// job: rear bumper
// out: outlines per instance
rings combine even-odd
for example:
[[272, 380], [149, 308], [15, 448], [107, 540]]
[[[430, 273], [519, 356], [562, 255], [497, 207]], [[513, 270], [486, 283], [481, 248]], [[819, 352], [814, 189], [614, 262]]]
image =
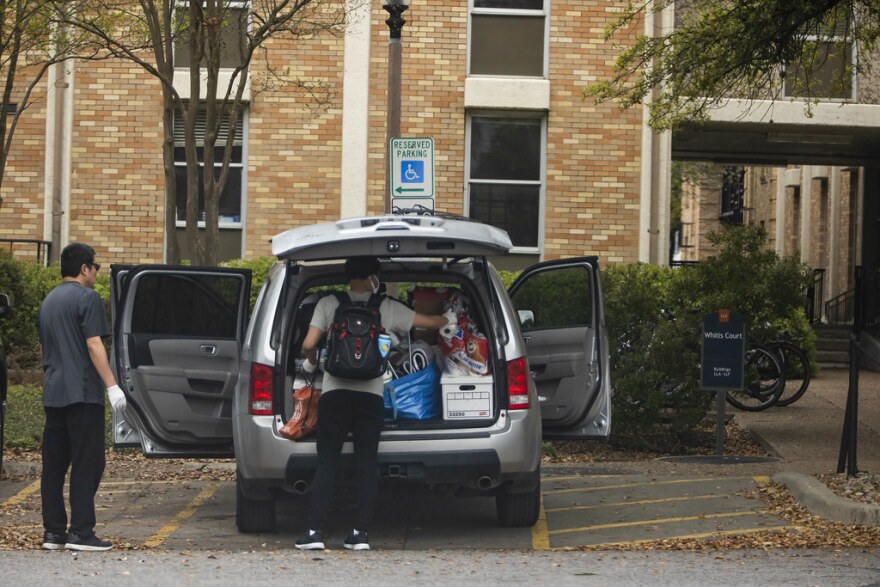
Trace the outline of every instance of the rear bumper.
[[[402, 453], [380, 453], [377, 460], [382, 478], [393, 478], [418, 482], [430, 485], [477, 486], [479, 479], [490, 480], [494, 483], [519, 481], [521, 474], [502, 475], [500, 459], [495, 451], [485, 450], [481, 451], [463, 451], [455, 453], [436, 453], [424, 454]], [[287, 483], [291, 485], [298, 480], [311, 481], [317, 464], [317, 457], [313, 455], [291, 455], [286, 466]], [[345, 453], [342, 457], [342, 467], [353, 467], [353, 456]]]
[[[541, 458], [540, 419], [523, 411], [500, 419], [489, 428], [438, 434], [429, 431], [421, 433], [383, 432], [377, 459], [381, 477], [416, 482], [451, 490], [462, 488], [471, 489], [484, 494], [499, 486], [512, 493], [532, 491], [538, 484]], [[295, 442], [278, 437], [270, 427], [271, 421], [267, 419], [264, 427], [240, 427], [241, 434], [236, 438], [237, 463], [240, 473], [240, 486], [244, 494], [250, 499], [267, 499], [290, 492], [300, 493], [303, 487], [312, 482], [318, 463], [313, 438]], [[340, 481], [347, 480], [354, 466], [351, 442], [346, 442], [341, 456]]]

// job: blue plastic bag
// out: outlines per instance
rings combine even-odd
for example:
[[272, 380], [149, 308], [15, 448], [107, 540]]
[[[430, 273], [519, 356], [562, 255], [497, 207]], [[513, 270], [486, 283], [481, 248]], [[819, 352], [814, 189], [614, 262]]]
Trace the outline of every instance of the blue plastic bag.
[[392, 380], [385, 383], [384, 393], [386, 413], [386, 418], [395, 419], [413, 419], [417, 420], [437, 418], [441, 415], [440, 386], [440, 372], [436, 365], [432, 364], [427, 368]]

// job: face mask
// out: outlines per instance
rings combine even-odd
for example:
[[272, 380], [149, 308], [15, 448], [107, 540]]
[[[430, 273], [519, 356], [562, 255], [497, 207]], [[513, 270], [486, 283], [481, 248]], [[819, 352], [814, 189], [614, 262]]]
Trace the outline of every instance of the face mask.
[[372, 292], [375, 294], [379, 292], [380, 286], [381, 284], [377, 276], [372, 275], [368, 278], [372, 288]]

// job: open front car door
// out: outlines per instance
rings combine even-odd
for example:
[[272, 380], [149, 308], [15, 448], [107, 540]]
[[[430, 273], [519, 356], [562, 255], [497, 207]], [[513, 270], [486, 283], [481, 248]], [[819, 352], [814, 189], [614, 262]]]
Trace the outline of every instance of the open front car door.
[[610, 433], [611, 409], [611, 388], [608, 368], [609, 356], [597, 257], [582, 257], [536, 264], [526, 269], [510, 287], [510, 297], [518, 314], [531, 372], [536, 387], [541, 408], [544, 437], [606, 438]]
[[114, 417], [114, 445], [121, 446], [140, 444], [145, 455], [159, 457], [233, 457], [232, 426], [233, 395], [238, 377], [241, 345], [245, 333], [251, 282], [251, 270], [146, 265], [133, 267], [111, 267], [115, 367], [118, 382], [128, 398], [124, 418]]

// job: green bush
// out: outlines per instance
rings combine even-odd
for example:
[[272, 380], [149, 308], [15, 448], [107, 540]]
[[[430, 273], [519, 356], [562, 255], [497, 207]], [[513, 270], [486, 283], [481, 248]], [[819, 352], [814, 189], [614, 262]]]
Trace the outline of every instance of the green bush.
[[498, 273], [501, 280], [505, 288], [509, 288], [515, 280], [521, 273], [521, 271], [499, 270]]
[[[42, 438], [45, 416], [42, 404], [42, 391], [39, 385], [11, 385], [8, 390], [6, 414], [6, 425], [4, 431], [4, 445], [8, 448], [22, 448], [28, 450], [40, 450], [42, 443]], [[105, 410], [105, 442], [108, 447], [112, 446], [112, 411], [108, 406]]]
[[615, 392], [613, 404], [612, 433], [621, 444], [641, 443], [662, 450], [674, 449], [703, 419], [712, 397], [698, 388], [699, 375], [698, 371], [700, 343], [695, 312], [680, 304], [681, 272], [650, 265], [636, 264], [610, 267], [602, 273], [605, 296], [606, 319], [609, 335], [611, 381]]
[[[811, 270], [795, 257], [781, 257], [774, 251], [766, 249], [767, 231], [759, 227], [730, 226], [708, 235], [709, 241], [720, 247], [718, 254], [688, 271], [682, 272], [686, 279], [682, 294], [691, 297], [698, 310], [705, 313], [724, 308], [741, 313], [745, 319], [747, 334], [751, 339], [762, 340], [787, 332], [803, 337], [809, 326], [802, 311], [805, 304], [804, 292], [811, 281]], [[809, 341], [797, 340], [802, 344]]]
[[24, 385], [11, 385], [8, 390], [6, 413], [6, 424], [4, 432], [6, 447], [16, 447], [34, 450], [41, 448], [43, 425], [45, 419], [41, 396], [42, 392], [40, 386]]
[[591, 321], [589, 301], [585, 304], [574, 304], [572, 300], [590, 299], [592, 293], [587, 273], [579, 268], [567, 268], [549, 272], [543, 272], [534, 276], [517, 289], [515, 296], [516, 307], [523, 309], [528, 308], [534, 313], [534, 324], [544, 328], [552, 328], [572, 324], [589, 324]]
[[7, 354], [8, 363], [11, 369], [32, 369], [39, 366], [39, 340], [36, 325], [36, 317], [39, 307], [46, 295], [61, 280], [57, 267], [47, 268], [36, 262], [15, 259], [7, 251], [0, 251], [0, 292], [8, 294], [13, 313], [11, 318], [0, 321], [0, 339]]
[[760, 340], [788, 335], [814, 356], [815, 338], [804, 314], [804, 293], [810, 278], [809, 268], [793, 258], [781, 258], [774, 252], [765, 249], [766, 233], [757, 227], [730, 227], [709, 236], [720, 248], [717, 255], [693, 267], [673, 269], [638, 264], [609, 267], [602, 274], [611, 357], [611, 379], [615, 392], [612, 433], [622, 442], [637, 442], [659, 450], [670, 451], [689, 440], [689, 436], [705, 416], [714, 394], [699, 389], [700, 334], [704, 315], [725, 308], [743, 314], [748, 340]]
[[250, 303], [249, 308], [253, 308], [260, 290], [265, 282], [271, 267], [278, 260], [274, 257], [260, 257], [260, 258], [249, 260], [241, 259], [231, 260], [220, 264], [224, 267], [250, 269], [252, 272], [252, 280], [250, 296]]

